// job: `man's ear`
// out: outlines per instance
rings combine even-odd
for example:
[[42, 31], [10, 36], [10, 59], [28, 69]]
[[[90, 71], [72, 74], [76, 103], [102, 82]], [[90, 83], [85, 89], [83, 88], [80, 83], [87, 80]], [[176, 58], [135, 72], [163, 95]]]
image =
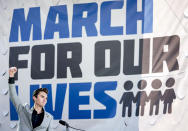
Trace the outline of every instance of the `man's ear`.
[[35, 103], [36, 98], [37, 97], [33, 96], [33, 100]]

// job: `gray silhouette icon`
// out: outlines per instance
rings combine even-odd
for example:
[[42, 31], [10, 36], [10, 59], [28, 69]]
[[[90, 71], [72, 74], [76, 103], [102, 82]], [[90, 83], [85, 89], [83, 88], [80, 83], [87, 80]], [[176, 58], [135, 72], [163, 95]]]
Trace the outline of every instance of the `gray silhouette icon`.
[[144, 114], [144, 111], [146, 103], [146, 102], [150, 101], [149, 100], [145, 91], [142, 91], [147, 85], [147, 82], [144, 80], [140, 80], [137, 85], [137, 86], [141, 91], [138, 91], [135, 98], [134, 102], [136, 103], [136, 114], [134, 115], [139, 116], [139, 112], [141, 108], [141, 116], [145, 115]]
[[155, 106], [156, 107], [155, 111], [155, 115], [158, 115], [159, 109], [159, 103], [162, 97], [162, 94], [160, 90], [156, 90], [157, 89], [159, 89], [160, 88], [162, 84], [160, 80], [158, 79], [154, 79], [156, 80], [153, 80], [152, 84], [152, 88], [155, 89], [155, 90], [151, 91], [148, 98], [150, 99], [150, 110], [149, 114], [150, 116], [153, 115], [153, 107]]
[[163, 114], [166, 114], [167, 108], [168, 106], [168, 113], [172, 113], [172, 104], [174, 99], [176, 99], [176, 96], [174, 90], [175, 89], [170, 88], [173, 86], [175, 82], [175, 79], [173, 78], [169, 78], [166, 82], [166, 86], [171, 89], [166, 89], [163, 95], [161, 100], [165, 101], [164, 102]]

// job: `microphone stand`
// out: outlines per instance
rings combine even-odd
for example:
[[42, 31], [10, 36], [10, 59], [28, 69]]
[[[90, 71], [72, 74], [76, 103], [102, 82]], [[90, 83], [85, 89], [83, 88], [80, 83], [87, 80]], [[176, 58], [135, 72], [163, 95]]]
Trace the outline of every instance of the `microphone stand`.
[[73, 129], [81, 131], [85, 131], [85, 130], [80, 129], [69, 126], [68, 127], [67, 126], [68, 130], [69, 131], [69, 127]]

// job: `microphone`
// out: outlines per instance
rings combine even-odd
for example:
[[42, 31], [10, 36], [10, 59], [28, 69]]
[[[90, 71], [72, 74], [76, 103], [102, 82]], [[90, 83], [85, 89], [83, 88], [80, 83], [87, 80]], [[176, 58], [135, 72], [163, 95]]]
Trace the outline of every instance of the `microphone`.
[[69, 125], [66, 121], [60, 120], [59, 119], [59, 123], [63, 125], [64, 126], [66, 126], [66, 128], [70, 128], [69, 127], [76, 130], [84, 131], [86, 130], [79, 129], [69, 126]]
[[59, 120], [59, 123], [67, 127], [69, 127], [69, 124], [66, 122], [62, 120]]

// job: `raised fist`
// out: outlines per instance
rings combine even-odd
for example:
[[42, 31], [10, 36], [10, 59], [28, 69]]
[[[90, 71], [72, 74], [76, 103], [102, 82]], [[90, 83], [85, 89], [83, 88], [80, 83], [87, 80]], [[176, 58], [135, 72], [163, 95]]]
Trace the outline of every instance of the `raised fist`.
[[14, 77], [15, 73], [17, 72], [17, 68], [15, 67], [10, 67], [9, 70], [9, 77]]

